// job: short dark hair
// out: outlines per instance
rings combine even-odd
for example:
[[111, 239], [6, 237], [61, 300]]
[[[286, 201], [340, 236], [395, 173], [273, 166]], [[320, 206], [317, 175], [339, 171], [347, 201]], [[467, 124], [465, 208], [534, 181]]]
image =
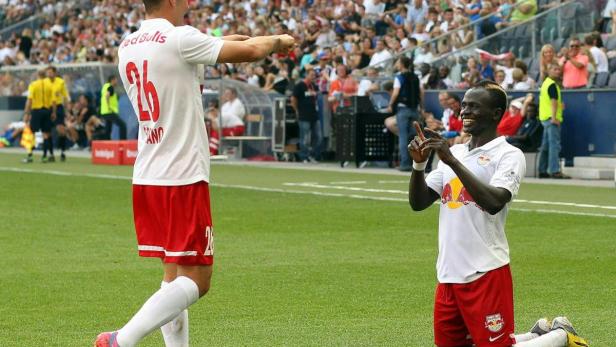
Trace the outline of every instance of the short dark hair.
[[84, 93], [85, 94], [80, 94], [80, 97], [84, 97], [89, 105], [91, 103], [91, 99], [90, 96]]
[[162, 0], [143, 0], [144, 5], [145, 7], [146, 13], [150, 13], [160, 8], [161, 3], [162, 5]]
[[411, 58], [405, 56], [401, 56], [399, 59], [400, 62], [404, 68], [408, 70], [411, 66], [412, 66], [413, 62]]
[[384, 91], [391, 92], [393, 89], [393, 82], [389, 81], [387, 81], [382, 84], [382, 88]]
[[525, 76], [527, 74], [528, 68], [525, 62], [520, 60], [516, 60], [514, 63], [514, 66], [517, 68], [521, 69]]
[[594, 46], [597, 39], [597, 35], [593, 33], [588, 35], [587, 35], [584, 40], [585, 44], [590, 46]]
[[109, 83], [113, 80], [118, 78], [114, 75], [109, 75], [107, 81]]
[[450, 99], [453, 99], [459, 103], [461, 102], [461, 101], [460, 97], [456, 94], [455, 94], [448, 92], [447, 93]]
[[55, 74], [57, 71], [57, 70], [55, 66], [51, 65], [50, 65], [46, 68], [49, 70], [53, 71]]
[[489, 80], [480, 80], [472, 89], [480, 88], [485, 90], [489, 93], [494, 106], [501, 109], [503, 114], [507, 108], [507, 94], [505, 90], [497, 83], [493, 81]]

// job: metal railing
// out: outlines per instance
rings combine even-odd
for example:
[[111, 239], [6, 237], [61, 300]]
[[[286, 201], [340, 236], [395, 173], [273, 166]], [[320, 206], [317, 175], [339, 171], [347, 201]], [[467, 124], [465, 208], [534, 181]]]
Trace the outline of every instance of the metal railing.
[[[102, 86], [110, 75], [118, 75], [117, 65], [112, 64], [108, 64], [97, 62], [92, 62], [88, 63], [70, 63], [54, 65], [57, 69], [58, 73], [65, 81], [67, 88], [71, 94], [87, 94], [93, 96], [97, 96]], [[13, 96], [19, 96], [26, 92], [28, 84], [36, 78], [36, 74], [40, 69], [44, 69], [47, 65], [25, 65], [23, 66], [7, 66], [0, 68], [0, 76], [7, 76], [10, 81]]]
[[569, 37], [580, 32], [588, 32], [592, 30], [596, 12], [587, 8], [578, 0], [572, 0], [547, 10], [530, 19], [503, 29], [493, 34], [476, 41], [460, 50], [449, 52], [432, 61], [435, 66], [457, 61], [461, 57], [467, 57], [476, 55], [475, 49], [480, 49], [496, 54], [500, 53], [511, 52], [517, 57], [530, 59], [537, 56], [543, 44], [553, 44], [554, 48], [558, 52]]
[[[369, 66], [362, 69], [364, 71], [372, 67], [377, 67], [387, 73], [392, 71], [394, 63], [401, 57], [404, 56], [410, 57], [414, 54], [416, 50], [436, 45], [440, 41], [451, 39], [455, 35], [459, 35], [459, 32], [472, 29], [474, 37], [474, 41], [478, 39], [479, 31], [475, 29], [484, 22], [494, 16], [494, 12], [486, 15], [457, 28], [450, 30], [445, 33], [421, 43], [415, 47], [407, 49], [395, 54], [390, 58], [374, 66]], [[511, 9], [512, 12], [522, 4], [516, 4]]]
[[23, 30], [28, 28], [34, 31], [39, 28], [46, 19], [44, 15], [39, 13], [26, 19], [16, 23], [10, 25], [0, 30], [0, 40], [7, 40], [14, 34], [20, 34]]
[[[32, 15], [27, 18], [16, 23], [13, 23], [5, 27], [0, 28], [0, 40], [7, 40], [14, 34], [20, 34], [24, 29], [28, 28], [34, 31], [40, 28], [45, 21], [51, 16], [41, 12], [41, 9], [38, 4]], [[87, 9], [92, 8], [92, 0], [72, 0], [67, 2], [66, 6], [72, 10], [79, 9]]]
[[[458, 48], [453, 48], [448, 52], [432, 58], [430, 63], [440, 65], [449, 57], [457, 57], [463, 52], [468, 52], [478, 47], [496, 54], [509, 50], [511, 46], [503, 47], [499, 45], [499, 38], [516, 33], [516, 38], [525, 40], [522, 45], [514, 45], [515, 55], [529, 57], [535, 55], [540, 48], [538, 43], [550, 43], [557, 39], [561, 38], [578, 31], [577, 29], [582, 27], [587, 31], [591, 31], [597, 13], [584, 4], [584, 0], [570, 0], [548, 9], [525, 21], [513, 24], [490, 35], [477, 40], [478, 28], [482, 22], [492, 17], [494, 12], [477, 20], [432, 39], [428, 40], [413, 48], [406, 50], [379, 64], [384, 74], [391, 74], [393, 70], [393, 63], [400, 57], [404, 55], [409, 56], [414, 55], [419, 50], [424, 50], [428, 47], [436, 46], [441, 40], [450, 40], [453, 34], [457, 35], [461, 30], [473, 30], [475, 40], [468, 45]], [[586, 13], [580, 10], [581, 16], [575, 16], [575, 9], [585, 9]], [[569, 20], [563, 23], [563, 16]], [[573, 19], [568, 15], [573, 11]]]

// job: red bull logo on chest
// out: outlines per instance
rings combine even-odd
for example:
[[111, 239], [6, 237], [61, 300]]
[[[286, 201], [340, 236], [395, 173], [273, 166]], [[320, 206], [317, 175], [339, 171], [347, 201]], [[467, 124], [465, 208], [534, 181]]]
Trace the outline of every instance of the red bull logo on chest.
[[474, 203], [474, 200], [463, 185], [459, 178], [456, 177], [449, 182], [450, 183], [445, 184], [441, 197], [441, 203], [451, 209], [456, 209], [461, 207], [470, 203]]

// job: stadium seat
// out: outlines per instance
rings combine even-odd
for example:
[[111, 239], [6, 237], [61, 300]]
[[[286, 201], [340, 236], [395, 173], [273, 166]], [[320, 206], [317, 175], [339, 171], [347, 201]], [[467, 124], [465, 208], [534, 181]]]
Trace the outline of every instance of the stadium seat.
[[518, 52], [517, 56], [518, 58], [527, 57], [527, 50], [526, 46], [522, 44], [518, 48]]
[[555, 40], [550, 44], [554, 47], [554, 48], [556, 52], [560, 51], [560, 49], [564, 46], [565, 42], [565, 39], [563, 38], [559, 38]]
[[560, 35], [561, 38], [568, 38], [573, 34], [576, 32], [575, 26], [575, 22], [574, 18], [569, 20], [563, 20]]
[[608, 86], [610, 88], [616, 88], [616, 72], [612, 72], [612, 74], [610, 76]]
[[532, 70], [528, 72], [528, 76], [532, 78], [534, 81], [539, 82], [540, 72], [539, 70]]
[[575, 18], [576, 24], [576, 28], [578, 32], [589, 32], [593, 31], [594, 25], [595, 24], [593, 20], [590, 20], [592, 13], [591, 9], [595, 1], [591, 0], [577, 0], [580, 1], [576, 5], [576, 13]]
[[605, 46], [608, 51], [615, 50], [616, 50], [616, 35], [612, 35], [611, 37], [610, 35], [605, 43]]
[[539, 72], [540, 70], [540, 61], [538, 57], [536, 58], [538, 59], [531, 59], [530, 65], [529, 63], [528, 66], [528, 70], [531, 71], [535, 71]]
[[603, 88], [607, 86], [609, 77], [610, 77], [609, 73], [605, 72], [600, 72], [596, 74], [593, 85], [594, 87]]
[[261, 142], [271, 140], [271, 137], [264, 136], [264, 119], [263, 115], [259, 114], [247, 114], [244, 118], [246, 125], [245, 135], [239, 136], [231, 136], [221, 137], [220, 142], [220, 148], [223, 149], [223, 143], [229, 142], [229, 141], [238, 143], [238, 148], [237, 157], [242, 159], [243, 155], [243, 146], [244, 142]]
[[609, 71], [612, 72], [616, 72], [616, 58], [613, 58], [609, 59]]
[[546, 6], [547, 5], [549, 4], [551, 0], [538, 0], [537, 3], [538, 11], [540, 12], [544, 10]]

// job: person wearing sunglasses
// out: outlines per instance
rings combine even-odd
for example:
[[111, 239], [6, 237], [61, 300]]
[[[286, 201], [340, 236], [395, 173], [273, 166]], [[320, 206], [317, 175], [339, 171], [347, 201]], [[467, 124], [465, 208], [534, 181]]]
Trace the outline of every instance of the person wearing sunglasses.
[[581, 52], [581, 41], [577, 38], [570, 39], [569, 48], [559, 62], [563, 69], [563, 87], [568, 89], [585, 88], [588, 82], [588, 71], [589, 57]]

